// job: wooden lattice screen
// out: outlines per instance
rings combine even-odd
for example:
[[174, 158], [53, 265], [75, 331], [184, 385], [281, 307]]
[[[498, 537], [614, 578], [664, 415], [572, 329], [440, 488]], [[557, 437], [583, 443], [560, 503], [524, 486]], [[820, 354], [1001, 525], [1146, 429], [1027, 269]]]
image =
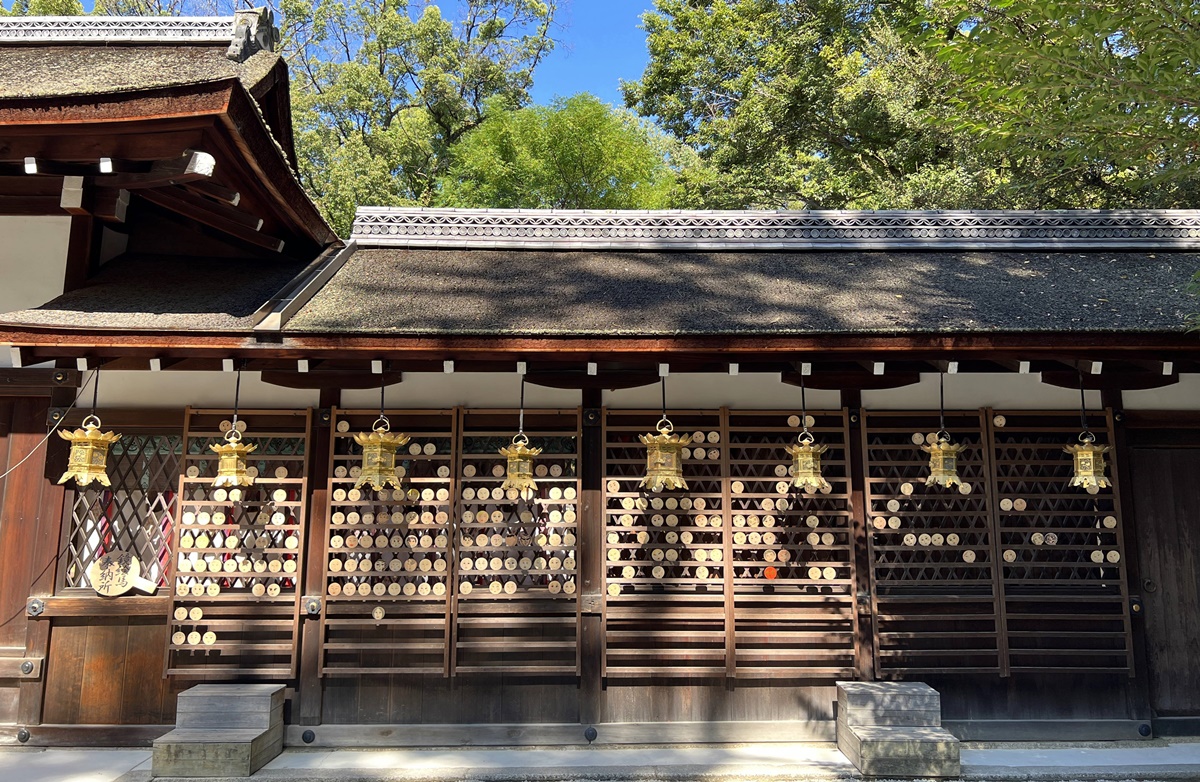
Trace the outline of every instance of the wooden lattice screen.
[[447, 673], [450, 663], [450, 622], [453, 593], [453, 516], [458, 489], [457, 474], [458, 411], [388, 411], [392, 429], [412, 437], [396, 457], [402, 486], [377, 492], [370, 487], [354, 488], [360, 473], [361, 449], [354, 440], [355, 433], [370, 431], [379, 411], [334, 410], [329, 483], [329, 524], [325, 542], [326, 608], [322, 615], [321, 669], [324, 675], [352, 675], [368, 673]]
[[755, 678], [828, 678], [853, 675], [855, 622], [853, 562], [846, 447], [848, 419], [844, 411], [817, 413], [812, 432], [828, 446], [825, 472], [831, 482], [829, 492], [801, 493], [790, 484], [791, 458], [784, 447], [800, 433], [800, 418], [789, 412], [732, 412], [724, 410], [671, 413], [676, 430], [690, 439], [683, 464], [688, 490], [649, 493], [638, 486], [646, 466], [646, 449], [637, 437], [651, 430], [658, 417], [653, 411], [607, 411], [605, 422], [606, 541], [605, 672], [610, 678], [692, 676]]
[[62, 578], [64, 588], [89, 587], [86, 570], [90, 564], [106, 553], [120, 551], [134, 553], [142, 567], [142, 576], [161, 586], [167, 584], [171, 561], [172, 530], [183, 445], [180, 431], [152, 432], [123, 431], [121, 439], [112, 445], [108, 459], [109, 488], [96, 484], [68, 492], [65, 507]]
[[[1072, 460], [1062, 447], [1076, 443], [1081, 426], [1077, 414], [987, 411], [995, 469], [994, 497], [998, 528], [1004, 624], [1009, 671], [1134, 671], [1120, 505], [1115, 480], [1120, 467], [1112, 453], [1108, 454], [1108, 475], [1115, 485], [1091, 490], [1070, 487]], [[1112, 444], [1111, 410], [1090, 416], [1091, 429], [1100, 444]]]
[[306, 470], [311, 423], [310, 411], [245, 410], [239, 413], [239, 424], [245, 423], [244, 441], [258, 447], [247, 459], [248, 472], [256, 478], [252, 486], [238, 489], [213, 488], [218, 459], [208, 446], [221, 443], [231, 424], [232, 410], [187, 410], [185, 418], [183, 472], [179, 479], [178, 515], [175, 530], [166, 673], [180, 677], [286, 679], [296, 675], [300, 593], [298, 583], [303, 571], [305, 511], [308, 496]]
[[403, 487], [377, 492], [368, 487], [354, 488], [362, 452], [353, 434], [369, 430], [378, 412], [335, 410], [328, 535], [325, 544], [327, 607], [323, 616], [322, 674], [353, 675], [368, 673], [420, 673], [452, 676], [461, 673], [503, 672], [527, 675], [576, 675], [578, 671], [578, 475], [579, 411], [527, 411], [524, 424], [532, 446], [544, 449], [535, 462], [536, 496], [527, 503], [512, 490], [502, 490], [506, 463], [497, 450], [510, 442], [519, 422], [513, 411], [454, 411], [388, 411], [393, 431], [408, 433], [412, 439], [397, 458]]
[[822, 458], [824, 476], [829, 483], [829, 491], [800, 491], [791, 485], [791, 458], [784, 446], [795, 442], [801, 424], [798, 414], [782, 412], [728, 412], [728, 438], [736, 664], [737, 677], [852, 677], [854, 673], [854, 641], [856, 629], [855, 584], [847, 445], [848, 413], [840, 411], [811, 415], [810, 428], [817, 440], [828, 447]]
[[1001, 672], [1003, 659], [1000, 635], [999, 599], [989, 498], [990, 453], [986, 445], [986, 427], [979, 412], [947, 414], [944, 427], [963, 448], [958, 457], [958, 470], [964, 485], [949, 489], [926, 485], [929, 457], [920, 447], [935, 440], [939, 423], [938, 414], [863, 411], [863, 422], [872, 606], [875, 622], [875, 664], [877, 677], [955, 672]]

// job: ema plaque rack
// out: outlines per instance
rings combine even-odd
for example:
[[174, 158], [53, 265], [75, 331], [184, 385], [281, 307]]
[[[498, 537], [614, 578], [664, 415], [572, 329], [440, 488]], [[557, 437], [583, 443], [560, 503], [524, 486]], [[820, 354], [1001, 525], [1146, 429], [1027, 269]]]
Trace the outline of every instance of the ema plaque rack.
[[989, 499], [990, 451], [982, 412], [946, 413], [945, 429], [963, 449], [956, 458], [961, 485], [943, 487], [925, 483], [930, 473], [930, 455], [921, 448], [937, 442], [938, 413], [917, 413], [862, 411], [872, 608], [877, 677], [888, 677], [953, 672], [1002, 672], [1003, 658], [993, 526]]
[[306, 463], [311, 427], [310, 411], [240, 410], [237, 427], [244, 428], [244, 442], [258, 447], [246, 459], [247, 473], [255, 480], [251, 486], [213, 487], [219, 457], [209, 447], [221, 443], [233, 423], [231, 410], [189, 410], [185, 414], [184, 448], [170, 578], [169, 631], [166, 664], [167, 675], [196, 678], [285, 679], [296, 675], [300, 591], [297, 584], [302, 577], [307, 486]]

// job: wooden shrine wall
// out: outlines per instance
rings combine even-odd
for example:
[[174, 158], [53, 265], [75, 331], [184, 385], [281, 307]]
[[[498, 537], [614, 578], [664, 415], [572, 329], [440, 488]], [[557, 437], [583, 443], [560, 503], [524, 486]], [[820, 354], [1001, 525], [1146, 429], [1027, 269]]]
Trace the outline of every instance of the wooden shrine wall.
[[[257, 481], [238, 498], [211, 488], [216, 458], [210, 451], [231, 411], [187, 412], [163, 597], [103, 600], [66, 589], [52, 606], [41, 722], [169, 724], [177, 691], [199, 681], [270, 680], [293, 686], [293, 711], [307, 680], [320, 696], [313, 720], [332, 724], [579, 722], [587, 709], [580, 684], [583, 614], [600, 611], [602, 688], [594, 716], [604, 722], [831, 719], [834, 680], [862, 675], [925, 680], [942, 690], [946, 719], [1126, 718], [1133, 660], [1121, 499], [1115, 489], [1067, 489], [1071, 458], [1060, 449], [1078, 433], [1075, 414], [981, 410], [948, 414], [946, 426], [965, 447], [959, 467], [969, 493], [925, 487], [927, 457], [914, 441], [937, 428], [936, 412], [813, 411], [812, 431], [829, 448], [824, 458], [828, 492], [797, 492], [790, 485], [786, 450], [800, 429], [794, 411], [673, 411], [676, 432], [688, 434], [687, 491], [646, 494], [638, 489], [646, 454], [636, 437], [652, 429], [658, 411], [605, 410], [595, 431], [602, 447], [602, 477], [594, 509], [585, 502], [581, 410], [528, 410], [524, 426], [540, 455], [537, 500], [526, 504], [500, 489], [504, 460], [496, 454], [518, 426], [515, 410], [389, 411], [393, 429], [412, 435], [397, 460], [406, 473], [402, 489], [354, 489], [360, 451], [351, 435], [370, 427], [378, 412], [334, 409], [328, 422], [316, 422], [315, 411], [242, 411]], [[1101, 442], [1112, 442], [1112, 421], [1097, 413], [1091, 423]], [[583, 579], [590, 556], [602, 578], [588, 597]], [[306, 620], [308, 597], [320, 599], [319, 610]], [[1110, 453], [1109, 475], [1124, 468]], [[589, 534], [587, 513], [600, 517]]]

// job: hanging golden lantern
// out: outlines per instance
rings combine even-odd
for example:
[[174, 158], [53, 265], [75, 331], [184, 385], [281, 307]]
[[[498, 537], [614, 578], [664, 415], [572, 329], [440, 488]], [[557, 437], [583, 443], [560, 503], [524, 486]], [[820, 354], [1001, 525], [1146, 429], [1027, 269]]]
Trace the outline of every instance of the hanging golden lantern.
[[812, 492], [831, 489], [830, 484], [822, 477], [821, 456], [829, 447], [825, 444], [815, 444], [815, 437], [805, 429], [798, 437], [798, 443], [786, 445], [786, 449], [792, 457], [793, 478], [792, 485], [805, 491]]
[[106, 488], [111, 485], [106, 472], [106, 463], [110, 446], [121, 439], [121, 435], [114, 432], [101, 432], [101, 420], [93, 414], [84, 419], [82, 427], [71, 432], [58, 431], [58, 435], [71, 443], [69, 462], [66, 471], [57, 483], [62, 484], [73, 478], [79, 487], [86, 487], [94, 480]]
[[1108, 487], [1112, 484], [1105, 475], [1105, 461], [1104, 454], [1111, 448], [1106, 445], [1096, 445], [1095, 435], [1086, 430], [1079, 435], [1080, 444], [1065, 446], [1063, 450], [1073, 456], [1074, 466], [1074, 474], [1069, 486], [1083, 488], [1091, 490]]
[[647, 446], [647, 472], [639, 485], [653, 492], [676, 489], [687, 489], [688, 485], [682, 475], [682, 449], [688, 440], [673, 434], [673, 424], [664, 416], [657, 425], [658, 434], [647, 434], [639, 436], [640, 441]]
[[238, 431], [235, 418], [234, 424], [225, 434], [226, 443], [219, 445], [210, 445], [210, 449], [219, 455], [218, 474], [212, 485], [216, 487], [252, 486], [255, 480], [246, 471], [246, 456], [256, 450], [258, 446], [254, 444], [247, 445], [241, 442], [241, 433]]
[[531, 500], [537, 490], [537, 484], [533, 477], [533, 461], [544, 449], [528, 447], [528, 437], [522, 433], [518, 433], [513, 439], [511, 446], [499, 449], [499, 454], [507, 458], [506, 478], [500, 488], [506, 491], [514, 489], [520, 492], [520, 497], [526, 501]]
[[376, 491], [382, 491], [389, 485], [395, 488], [401, 488], [401, 483], [397, 476], [395, 463], [397, 450], [409, 442], [411, 437], [404, 433], [390, 433], [390, 420], [381, 415], [373, 425], [373, 431], [356, 433], [354, 439], [363, 449], [360, 475], [355, 484], [356, 489], [369, 485]]
[[957, 471], [957, 456], [964, 446], [952, 443], [948, 434], [943, 431], [938, 433], [937, 441], [932, 444], [922, 446], [922, 450], [930, 454], [929, 465], [930, 474], [926, 479], [926, 484], [948, 488], [962, 484]]

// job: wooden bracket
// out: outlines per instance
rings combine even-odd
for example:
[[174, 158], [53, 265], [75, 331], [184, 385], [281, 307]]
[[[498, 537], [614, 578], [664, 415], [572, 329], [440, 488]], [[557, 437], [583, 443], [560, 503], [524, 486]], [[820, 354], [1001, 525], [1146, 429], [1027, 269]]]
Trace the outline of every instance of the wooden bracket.
[[0, 680], [7, 679], [36, 680], [41, 678], [43, 669], [43, 657], [14, 657], [12, 658], [0, 658]]

